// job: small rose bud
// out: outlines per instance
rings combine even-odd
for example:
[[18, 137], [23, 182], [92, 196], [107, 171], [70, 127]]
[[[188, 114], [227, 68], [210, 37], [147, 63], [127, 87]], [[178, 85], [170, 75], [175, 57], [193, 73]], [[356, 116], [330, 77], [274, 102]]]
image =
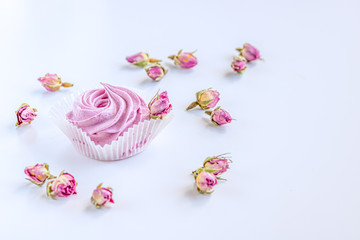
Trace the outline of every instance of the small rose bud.
[[167, 72], [168, 70], [161, 66], [160, 64], [156, 63], [155, 64], [147, 68], [145, 68], [146, 71], [148, 76], [155, 81], [160, 81], [164, 76]]
[[240, 56], [238, 57], [234, 57], [234, 59], [231, 66], [235, 72], [239, 73], [239, 74], [245, 71], [247, 67], [246, 64], [246, 59], [244, 57]]
[[62, 87], [71, 87], [74, 85], [70, 83], [62, 83], [62, 81], [60, 77], [59, 78], [57, 74], [50, 74], [48, 73], [43, 77], [38, 78], [38, 79], [45, 88], [47, 90], [52, 92], [57, 91]]
[[43, 185], [47, 179], [49, 179], [56, 178], [50, 174], [48, 164], [44, 163], [45, 164], [37, 164], [34, 166], [32, 166], [26, 167], [24, 171], [27, 176], [31, 178], [26, 178], [26, 179], [35, 184], [39, 186]]
[[38, 111], [34, 108], [31, 108], [28, 104], [24, 103], [23, 103], [15, 113], [17, 118], [17, 124], [16, 122], [15, 126], [22, 126], [27, 124], [31, 124], [31, 123], [35, 118], [37, 115], [38, 114], [34, 113]]
[[149, 57], [147, 53], [140, 52], [130, 56], [126, 57], [126, 60], [130, 63], [136, 66], [143, 68], [148, 65], [149, 61], [151, 63], [159, 62], [159, 60], [150, 58]]
[[113, 198], [112, 199], [113, 192], [112, 188], [108, 187], [106, 188], [102, 187], [102, 184], [101, 184], [97, 186], [97, 187], [93, 192], [91, 199], [91, 201], [95, 206], [96, 208], [100, 208], [105, 206], [108, 202], [113, 203], [114, 203]]
[[150, 110], [150, 116], [152, 119], [156, 119], [158, 118], [162, 119], [164, 117], [172, 110], [172, 106], [169, 102], [168, 96], [167, 95], [167, 91], [165, 91], [160, 94], [159, 96], [158, 92], [150, 102], [148, 106]]
[[167, 58], [174, 60], [174, 64], [176, 64], [180, 66], [182, 68], [191, 68], [197, 65], [198, 62], [197, 59], [193, 54], [194, 52], [191, 53], [187, 52], [182, 52], [182, 50], [180, 50], [177, 55], [172, 55]]
[[50, 181], [47, 185], [47, 196], [51, 197], [52, 199], [56, 199], [56, 196], [61, 197], [67, 197], [76, 194], [76, 190], [77, 183], [72, 175], [68, 173], [64, 173], [64, 171], [62, 171], [58, 177], [54, 180]]
[[208, 194], [213, 192], [212, 189], [217, 183], [217, 178], [212, 172], [212, 170], [204, 169], [205, 168], [201, 168], [195, 171], [196, 173], [196, 175], [193, 171], [195, 179], [195, 180], [197, 187], [198, 192], [201, 193], [206, 193]]
[[253, 46], [247, 43], [246, 42], [243, 46], [243, 48], [241, 48], [235, 49], [240, 52], [240, 55], [244, 57], [247, 61], [248, 62], [254, 61], [260, 59], [261, 59], [260, 53], [258, 49], [257, 49]]
[[186, 110], [192, 109], [198, 105], [199, 107], [203, 109], [207, 109], [215, 107], [219, 100], [220, 100], [219, 96], [220, 94], [219, 92], [215, 90], [211, 90], [211, 88], [207, 89], [205, 89], [198, 92], [196, 94], [197, 101], [192, 103], [188, 106]]
[[212, 173], [216, 176], [221, 174], [227, 171], [228, 168], [229, 170], [229, 162], [232, 162], [231, 159], [223, 155], [225, 155], [226, 154], [222, 154], [220, 155], [206, 158], [204, 162], [204, 168], [209, 169], [215, 170], [216, 171]]
[[222, 110], [220, 106], [218, 107], [212, 111], [206, 111], [205, 113], [211, 116], [211, 121], [216, 125], [222, 125], [226, 124], [231, 123], [232, 119], [233, 120], [229, 113], [223, 109]]

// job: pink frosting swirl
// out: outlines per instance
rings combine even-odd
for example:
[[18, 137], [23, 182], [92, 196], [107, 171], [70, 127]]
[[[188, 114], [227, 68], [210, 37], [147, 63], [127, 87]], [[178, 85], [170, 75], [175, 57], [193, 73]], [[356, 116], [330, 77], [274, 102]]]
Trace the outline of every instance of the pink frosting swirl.
[[145, 120], [150, 119], [150, 113], [147, 105], [142, 98], [132, 91], [126, 88], [109, 85], [110, 84], [101, 83], [104, 87], [104, 89], [98, 89], [87, 91], [75, 100], [73, 110], [67, 113], [66, 117], [71, 123], [80, 128], [89, 136], [91, 140], [100, 145], [110, 144], [120, 136], [121, 136], [131, 127], [136, 124]]

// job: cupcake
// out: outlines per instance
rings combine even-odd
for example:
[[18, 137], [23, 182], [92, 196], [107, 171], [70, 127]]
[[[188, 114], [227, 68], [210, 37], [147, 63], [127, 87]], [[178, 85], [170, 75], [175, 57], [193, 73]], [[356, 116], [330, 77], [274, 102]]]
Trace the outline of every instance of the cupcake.
[[76, 97], [74, 96], [58, 104], [52, 109], [51, 114], [55, 122], [74, 144], [75, 148], [88, 157], [100, 160], [117, 160], [130, 157], [144, 150], [145, 148], [157, 134], [173, 118], [171, 113], [164, 117], [154, 119], [151, 114], [149, 107], [140, 95], [134, 91], [123, 87], [113, 86], [109, 84], [101, 83], [103, 88], [86, 91]]

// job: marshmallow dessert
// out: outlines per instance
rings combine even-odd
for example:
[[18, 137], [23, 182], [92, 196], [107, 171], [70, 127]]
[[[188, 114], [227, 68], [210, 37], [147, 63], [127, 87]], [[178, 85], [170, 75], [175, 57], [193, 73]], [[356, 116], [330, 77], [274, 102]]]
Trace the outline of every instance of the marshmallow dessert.
[[103, 146], [106, 144], [110, 144], [120, 136], [121, 136], [133, 125], [150, 119], [150, 111], [144, 100], [137, 93], [125, 88], [112, 86], [108, 84], [100, 83], [105, 87], [102, 89], [98, 89], [87, 91], [77, 99], [75, 100], [73, 110], [69, 112], [66, 116], [69, 122], [82, 129], [90, 138], [96, 144]]
[[163, 118], [151, 119], [149, 107], [143, 98], [143, 93], [135, 88], [131, 90], [124, 87], [114, 86], [105, 83], [101, 83], [103, 88], [99, 88], [82, 92], [76, 95], [66, 98], [62, 101], [57, 103], [50, 111], [50, 116], [54, 122], [59, 128], [71, 141], [74, 146], [79, 152], [88, 157], [99, 160], [118, 160], [130, 157], [143, 151], [160, 131], [172, 120], [173, 116], [172, 112]]

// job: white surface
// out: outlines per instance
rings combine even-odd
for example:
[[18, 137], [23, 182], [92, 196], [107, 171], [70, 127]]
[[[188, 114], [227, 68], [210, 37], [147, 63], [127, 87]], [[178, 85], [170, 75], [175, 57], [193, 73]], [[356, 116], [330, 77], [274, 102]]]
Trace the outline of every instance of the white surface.
[[[155, 1], [21, 1], [9, 0], [0, 2], [1, 156], [0, 239], [37, 239], [41, 238], [64, 239], [194, 239], [198, 238], [215, 239], [298, 240], [356, 240], [360, 238], [360, 173], [359, 59], [360, 54], [359, 1]], [[48, 118], [48, 110], [58, 99], [80, 89], [95, 85], [100, 81], [140, 88], [152, 95], [160, 88], [168, 91], [174, 107], [175, 119], [154, 141], [146, 151], [135, 157], [122, 161], [105, 163], [86, 158], [77, 153], [68, 140]], [[23, 167], [37, 163], [48, 162], [53, 175], [64, 169], [74, 175], [79, 183], [78, 195], [56, 201], [45, 198], [45, 188], [39, 188], [26, 182]], [[231, 151], [234, 161], [227, 175], [228, 182], [218, 185], [213, 195], [200, 195], [196, 192], [190, 172], [200, 166], [205, 157]], [[184, 112], [185, 107], [193, 101], [195, 91], [211, 87], [221, 92], [220, 105], [227, 109], [237, 120], [230, 125], [218, 128], [212, 126], [202, 111]], [[127, 65], [124, 57], [139, 51], [149, 52], [152, 57], [163, 59], [170, 71], [159, 84], [148, 80], [144, 71]], [[229, 66], [237, 48], [245, 42], [250, 42], [260, 49], [265, 61], [252, 64], [242, 76], [233, 75]], [[89, 202], [92, 190], [101, 182], [114, 188], [116, 204], [109, 209], [97, 210]], [[74, 88], [48, 94], [37, 82], [37, 78], [49, 72], [59, 74], [64, 80], [75, 84]], [[197, 50], [198, 66], [191, 70], [178, 70], [165, 58], [181, 49], [188, 51]], [[23, 101], [40, 110], [32, 126], [16, 129], [14, 112]]]

